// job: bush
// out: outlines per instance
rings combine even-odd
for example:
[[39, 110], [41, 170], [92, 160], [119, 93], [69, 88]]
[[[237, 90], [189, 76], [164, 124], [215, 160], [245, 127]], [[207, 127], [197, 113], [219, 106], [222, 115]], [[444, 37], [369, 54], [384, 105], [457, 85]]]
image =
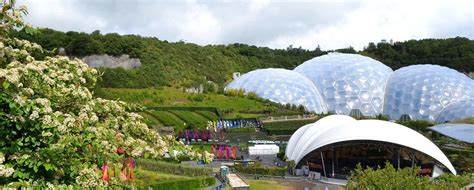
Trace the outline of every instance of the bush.
[[460, 175], [445, 174], [434, 179], [431, 182], [427, 176], [421, 176], [416, 173], [418, 169], [408, 168], [396, 170], [391, 164], [387, 162], [384, 168], [375, 170], [371, 168], [361, 169], [360, 163], [355, 170], [354, 170], [349, 178], [347, 185], [347, 189], [459, 189], [474, 181], [474, 174]]
[[188, 100], [195, 102], [200, 102], [205, 101], [203, 100], [207, 97], [205, 95], [201, 94], [194, 94], [196, 95], [192, 95], [188, 96]]
[[247, 93], [246, 97], [250, 99], [257, 100], [259, 99], [259, 96], [254, 92], [251, 92]]
[[232, 89], [228, 90], [227, 90], [223, 93], [228, 96], [239, 97], [245, 97], [245, 91], [242, 89], [238, 90]]
[[387, 162], [384, 168], [375, 170], [371, 168], [362, 169], [361, 165], [359, 163], [356, 169], [352, 173], [348, 180], [347, 187], [349, 189], [426, 189], [429, 185], [429, 178], [417, 176], [416, 170], [411, 168], [407, 168], [401, 169], [397, 171], [391, 164]]

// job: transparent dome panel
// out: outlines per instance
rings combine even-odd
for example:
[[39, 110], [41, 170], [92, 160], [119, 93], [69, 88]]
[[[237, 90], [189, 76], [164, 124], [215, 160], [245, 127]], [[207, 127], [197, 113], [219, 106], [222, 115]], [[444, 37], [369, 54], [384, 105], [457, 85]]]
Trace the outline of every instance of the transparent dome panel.
[[384, 97], [384, 91], [388, 78], [393, 71], [382, 63], [371, 58], [356, 54], [330, 53], [330, 54], [314, 58], [305, 62], [294, 69], [296, 71], [306, 76], [314, 83], [328, 105], [329, 111], [335, 113], [349, 115], [350, 111], [354, 109], [359, 109], [366, 116], [374, 116], [382, 113], [382, 104]]
[[301, 74], [291, 70], [270, 68], [268, 69], [263, 69], [255, 70], [245, 74], [228, 84], [225, 88], [225, 90], [232, 90], [230, 89], [238, 90], [240, 89], [245, 91], [246, 93], [251, 92], [255, 92], [259, 97], [283, 104], [303, 105], [307, 111], [312, 111], [316, 113], [326, 113], [327, 109], [323, 99], [316, 87], [311, 81]]
[[[431, 121], [435, 121], [436, 117], [452, 103], [473, 97], [474, 89], [474, 81], [461, 73], [443, 66], [431, 65], [413, 65], [396, 70], [389, 79], [385, 93], [384, 108], [384, 114], [389, 116], [392, 119], [399, 119], [404, 114], [409, 115], [411, 119], [415, 120], [420, 119]], [[471, 108], [474, 105], [470, 104]]]

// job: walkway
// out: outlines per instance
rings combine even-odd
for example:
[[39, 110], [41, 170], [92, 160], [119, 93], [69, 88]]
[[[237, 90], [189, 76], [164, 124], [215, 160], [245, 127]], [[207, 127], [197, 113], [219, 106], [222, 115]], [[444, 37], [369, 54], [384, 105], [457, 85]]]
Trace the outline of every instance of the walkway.
[[287, 121], [291, 121], [308, 120], [314, 120], [318, 118], [318, 116], [316, 115], [293, 115], [289, 116], [282, 116], [276, 117], [270, 116], [266, 118], [261, 118], [261, 121], [264, 123], [278, 122]]

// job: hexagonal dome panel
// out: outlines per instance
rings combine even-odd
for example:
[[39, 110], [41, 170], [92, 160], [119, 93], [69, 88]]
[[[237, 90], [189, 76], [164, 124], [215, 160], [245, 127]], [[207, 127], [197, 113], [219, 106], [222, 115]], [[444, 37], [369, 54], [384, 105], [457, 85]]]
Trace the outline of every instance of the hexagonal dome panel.
[[397, 69], [391, 76], [387, 84], [384, 106], [384, 114], [393, 119], [399, 119], [404, 114], [408, 114], [412, 120], [420, 120], [434, 121], [439, 113], [450, 104], [455, 102], [473, 97], [474, 89], [474, 81], [461, 73], [443, 66], [433, 65], [413, 65]]
[[440, 112], [436, 118], [435, 122], [438, 123], [444, 123], [448, 121], [452, 121], [462, 119], [474, 117], [474, 99], [469, 99], [471, 100], [463, 100], [456, 102], [453, 103], [447, 106], [444, 110]]
[[291, 70], [270, 68], [268, 69], [260, 69], [252, 71], [241, 76], [227, 85], [224, 90], [235, 89], [242, 89], [246, 92], [254, 92], [262, 98], [275, 102], [283, 104], [303, 105], [308, 111], [313, 111], [316, 113], [327, 113], [327, 109], [321, 95], [320, 94], [312, 82], [301, 74]]
[[328, 105], [328, 111], [339, 114], [349, 115], [352, 109], [358, 109], [366, 116], [374, 116], [382, 113], [385, 86], [388, 78], [393, 70], [380, 62], [368, 57], [356, 54], [331, 53], [326, 55], [314, 58], [305, 62], [294, 69], [296, 71], [308, 77], [315, 85]]

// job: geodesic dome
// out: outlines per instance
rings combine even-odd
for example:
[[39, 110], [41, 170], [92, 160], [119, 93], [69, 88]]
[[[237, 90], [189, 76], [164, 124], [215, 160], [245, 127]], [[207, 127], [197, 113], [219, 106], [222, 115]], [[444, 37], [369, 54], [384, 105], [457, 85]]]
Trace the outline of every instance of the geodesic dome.
[[316, 113], [326, 113], [327, 109], [321, 96], [312, 82], [301, 74], [291, 70], [270, 68], [268, 69], [260, 69], [252, 71], [241, 76], [227, 85], [224, 90], [236, 89], [235, 90], [243, 89], [246, 93], [251, 92], [255, 92], [260, 97], [275, 102], [283, 104], [303, 105], [306, 110], [315, 112]]
[[438, 123], [443, 123], [448, 121], [452, 121], [462, 119], [474, 117], [474, 99], [469, 99], [471, 100], [463, 100], [450, 104], [440, 112], [436, 118], [435, 122]]
[[384, 106], [384, 114], [389, 116], [392, 119], [398, 119], [404, 114], [409, 115], [411, 119], [415, 120], [422, 119], [420, 120], [434, 121], [440, 112], [449, 105], [455, 102], [473, 97], [474, 89], [474, 81], [461, 73], [443, 66], [433, 65], [412, 65], [396, 70], [391, 76], [387, 84]]
[[388, 78], [393, 71], [382, 63], [371, 58], [356, 54], [333, 53], [314, 58], [305, 62], [293, 70], [301, 73], [310, 79], [315, 85], [320, 92], [328, 107], [329, 112], [348, 115], [354, 109], [358, 109], [366, 116], [374, 116], [382, 113], [382, 109], [384, 100], [384, 90]]

